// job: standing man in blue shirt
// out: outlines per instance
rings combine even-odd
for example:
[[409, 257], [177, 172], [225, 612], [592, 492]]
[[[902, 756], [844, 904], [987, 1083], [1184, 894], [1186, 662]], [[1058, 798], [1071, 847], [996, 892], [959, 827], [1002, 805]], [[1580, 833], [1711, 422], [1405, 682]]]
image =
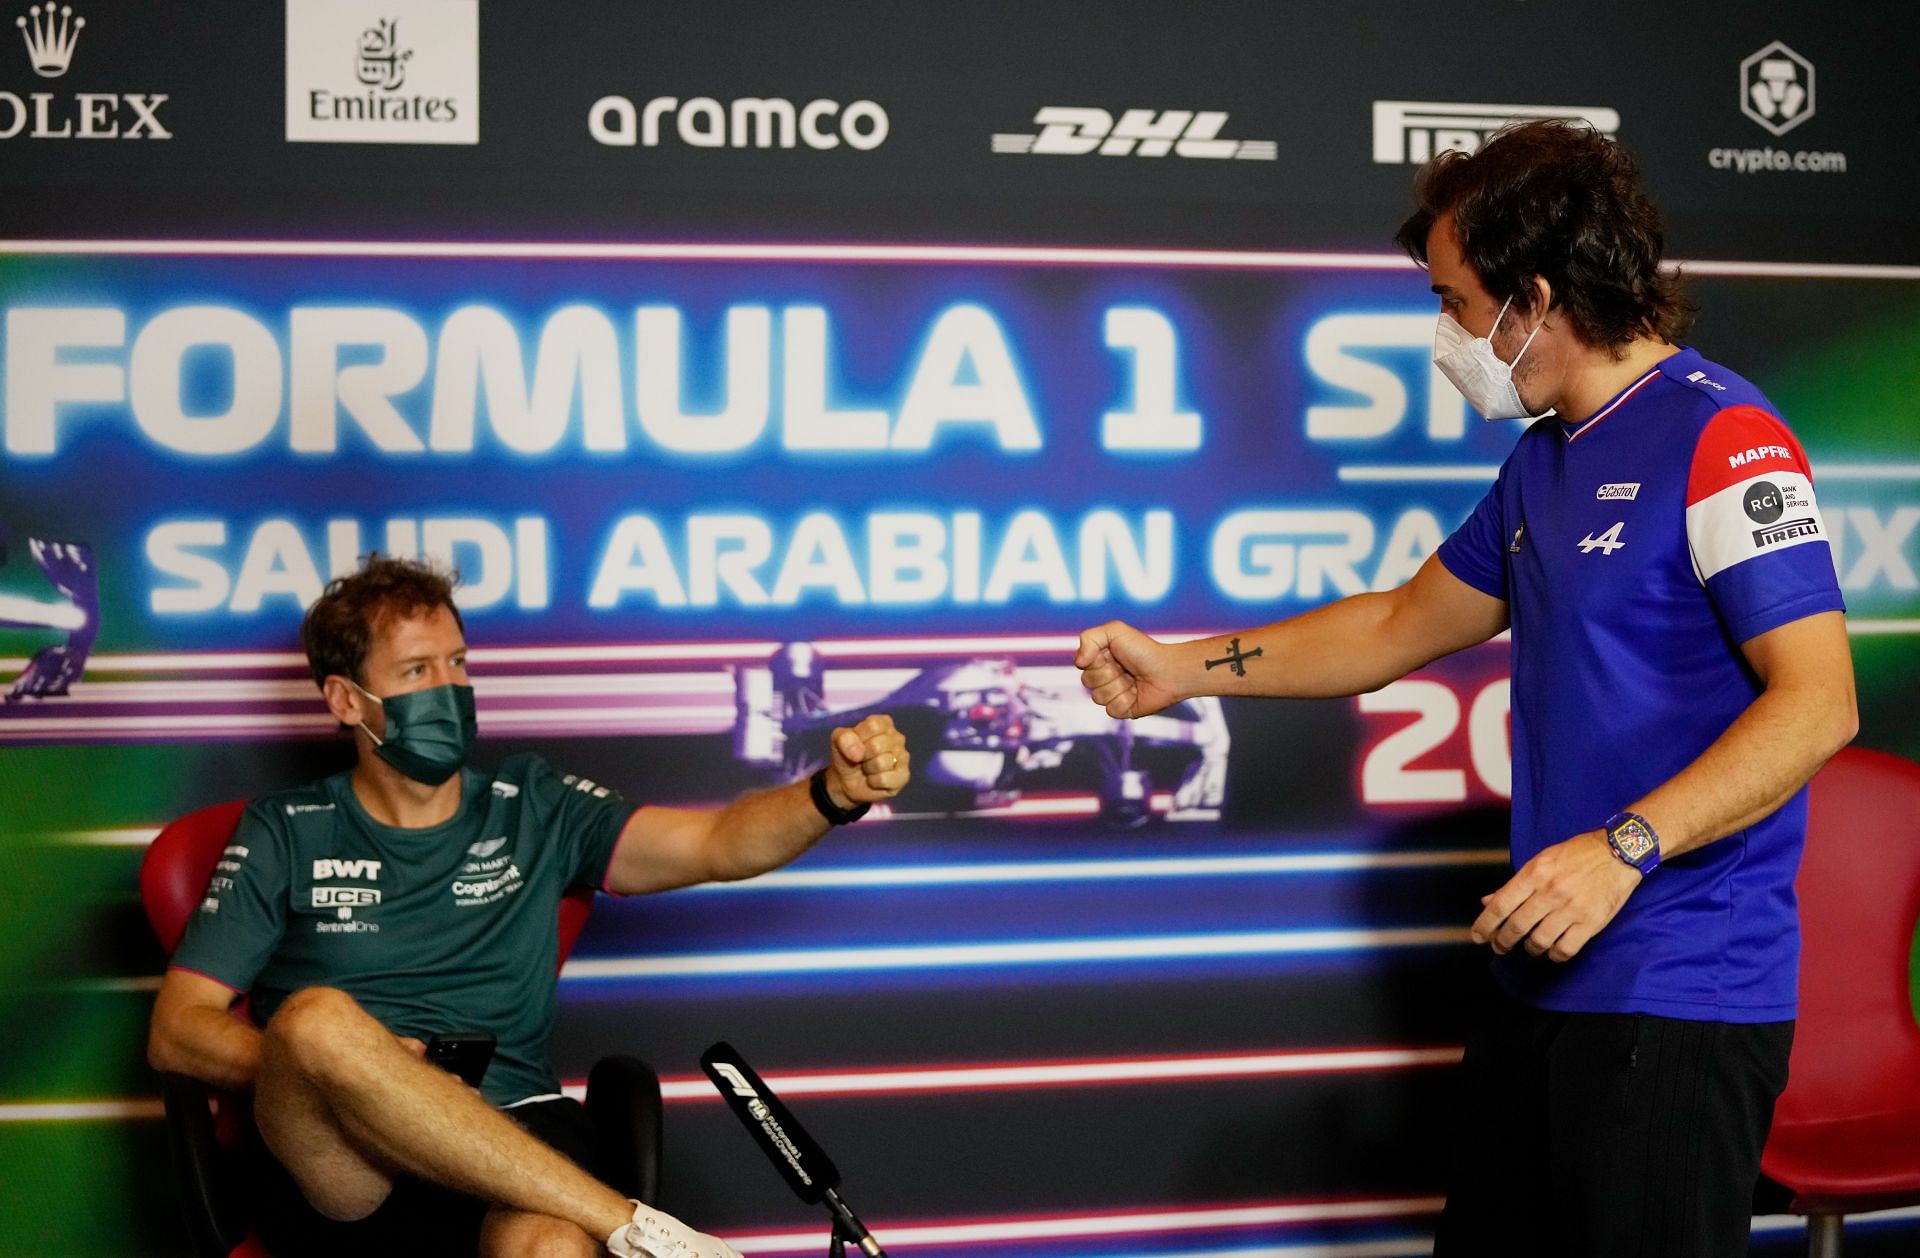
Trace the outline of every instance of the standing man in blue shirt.
[[1338, 696], [1373, 691], [1443, 655], [1512, 631], [1512, 876], [1485, 900], [1470, 937], [1492, 948], [1500, 1002], [1469, 1039], [1465, 1067], [1471, 1103], [1435, 1252], [1441, 1258], [1745, 1254], [1760, 1153], [1786, 1073], [1796, 1003], [1798, 932], [1793, 883], [1805, 834], [1807, 780], [1858, 728], [1844, 611], [1805, 453], [1758, 389], [1682, 344], [1692, 313], [1675, 277], [1661, 271], [1662, 221], [1623, 148], [1583, 127], [1538, 121], [1504, 131], [1475, 154], [1443, 153], [1422, 170], [1398, 243], [1427, 268], [1441, 305], [1434, 362], [1487, 419], [1541, 417], [1521, 437], [1483, 502], [1404, 587], [1354, 596], [1239, 637], [1242, 669], [1210, 668], [1226, 639], [1165, 645], [1120, 622], [1085, 631], [1075, 658], [1093, 700], [1117, 718], [1141, 717], [1195, 695]]

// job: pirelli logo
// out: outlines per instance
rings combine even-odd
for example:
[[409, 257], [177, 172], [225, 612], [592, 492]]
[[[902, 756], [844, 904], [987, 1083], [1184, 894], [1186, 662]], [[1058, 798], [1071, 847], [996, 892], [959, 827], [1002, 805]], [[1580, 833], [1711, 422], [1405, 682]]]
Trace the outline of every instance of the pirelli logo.
[[1820, 525], [1816, 520], [1809, 518], [1782, 521], [1753, 531], [1753, 537], [1756, 547], [1765, 548], [1789, 540], [1820, 535]]
[[1472, 155], [1495, 131], [1514, 122], [1547, 118], [1584, 122], [1600, 133], [1611, 137], [1621, 126], [1618, 111], [1605, 106], [1577, 106], [1378, 100], [1372, 102], [1373, 161], [1378, 164], [1423, 164], [1441, 151], [1455, 150]]

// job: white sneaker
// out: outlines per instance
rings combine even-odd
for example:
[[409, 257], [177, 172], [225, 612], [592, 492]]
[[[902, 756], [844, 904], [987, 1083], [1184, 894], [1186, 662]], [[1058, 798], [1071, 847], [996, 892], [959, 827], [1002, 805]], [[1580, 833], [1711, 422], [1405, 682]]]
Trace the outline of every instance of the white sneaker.
[[670, 1215], [636, 1201], [633, 1221], [620, 1228], [606, 1240], [606, 1249], [618, 1258], [741, 1258], [737, 1251], [720, 1239], [697, 1231]]

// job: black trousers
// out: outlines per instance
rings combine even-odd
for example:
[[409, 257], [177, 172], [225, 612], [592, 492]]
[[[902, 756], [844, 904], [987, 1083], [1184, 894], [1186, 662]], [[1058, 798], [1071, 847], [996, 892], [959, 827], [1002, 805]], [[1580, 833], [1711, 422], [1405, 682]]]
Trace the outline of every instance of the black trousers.
[[[476, 1252], [487, 1203], [407, 1176], [400, 1176], [387, 1200], [365, 1219], [344, 1223], [326, 1218], [306, 1201], [294, 1179], [255, 1135], [255, 1228], [276, 1258], [470, 1258]], [[580, 1165], [590, 1166], [594, 1144], [593, 1128], [584, 1106], [570, 1098], [527, 1103], [504, 1111], [521, 1126]]]
[[1435, 1258], [1741, 1258], [1749, 1252], [1752, 1200], [1774, 1103], [1785, 1084], [1794, 1023], [1736, 1024], [1633, 1015], [1565, 1013], [1533, 1009], [1498, 992], [1465, 1049], [1463, 1106], [1450, 1168], [1453, 1180], [1436, 1239]]

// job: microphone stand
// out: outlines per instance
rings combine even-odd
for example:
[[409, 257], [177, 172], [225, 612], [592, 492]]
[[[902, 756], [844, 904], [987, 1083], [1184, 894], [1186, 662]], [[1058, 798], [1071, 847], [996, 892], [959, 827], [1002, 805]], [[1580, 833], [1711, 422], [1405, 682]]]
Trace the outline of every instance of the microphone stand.
[[822, 1198], [834, 1216], [829, 1245], [829, 1258], [845, 1258], [847, 1242], [853, 1242], [858, 1252], [870, 1258], [887, 1258], [885, 1252], [871, 1236], [850, 1208], [834, 1189], [826, 1189]]

